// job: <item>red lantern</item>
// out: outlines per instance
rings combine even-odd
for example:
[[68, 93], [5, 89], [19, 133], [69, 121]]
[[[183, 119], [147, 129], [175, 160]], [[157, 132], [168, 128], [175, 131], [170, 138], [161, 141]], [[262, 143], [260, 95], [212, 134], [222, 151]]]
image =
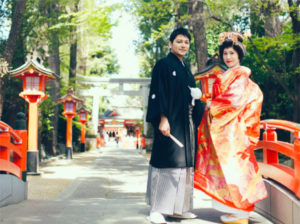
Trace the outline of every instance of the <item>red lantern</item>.
[[85, 150], [85, 125], [88, 119], [87, 120], [87, 115], [91, 113], [90, 110], [89, 112], [83, 104], [79, 110], [78, 109], [79, 116], [79, 120], [81, 123], [81, 152], [84, 152]]
[[71, 89], [69, 89], [66, 95], [65, 95], [57, 100], [58, 103], [64, 103], [64, 112], [62, 113], [67, 119], [66, 141], [66, 158], [68, 159], [72, 159], [73, 150], [72, 149], [72, 119], [76, 114], [76, 107], [77, 103], [83, 103], [83, 101], [78, 98], [73, 94], [73, 90]]
[[86, 122], [87, 120], [87, 112], [85, 111], [80, 111], [79, 114], [79, 121], [82, 122]]
[[27, 101], [27, 102], [32, 103], [38, 103], [47, 98], [47, 94], [46, 96], [45, 91], [46, 81], [50, 79], [51, 79], [55, 80], [57, 77], [51, 70], [47, 69], [37, 62], [36, 60], [30, 59], [24, 64], [18, 68], [10, 71], [10, 73], [13, 77], [17, 77], [23, 81], [23, 90], [19, 95]]
[[212, 87], [214, 82], [218, 75], [223, 74], [226, 69], [227, 68], [222, 65], [221, 65], [220, 61], [217, 54], [207, 62], [208, 66], [204, 69], [194, 75], [195, 81], [199, 81], [200, 79], [203, 94], [201, 98], [202, 101], [206, 102], [211, 99], [212, 95]]
[[23, 91], [19, 95], [23, 98], [29, 103], [28, 122], [28, 151], [27, 155], [28, 161], [27, 169], [28, 173], [37, 173], [38, 155], [38, 105], [42, 100], [47, 98], [45, 91], [46, 81], [49, 79], [55, 80], [57, 76], [50, 70], [46, 68], [35, 60], [30, 58], [26, 63], [19, 67], [9, 72], [14, 77], [21, 79], [23, 82]]

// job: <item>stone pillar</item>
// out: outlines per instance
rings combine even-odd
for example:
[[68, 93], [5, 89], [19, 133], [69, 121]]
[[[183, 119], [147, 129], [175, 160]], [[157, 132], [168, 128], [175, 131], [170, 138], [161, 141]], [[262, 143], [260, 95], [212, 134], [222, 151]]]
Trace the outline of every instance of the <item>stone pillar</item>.
[[73, 152], [72, 139], [72, 120], [74, 116], [72, 115], [67, 115], [66, 117], [67, 121], [66, 134], [66, 159], [72, 159]]
[[33, 103], [29, 103], [29, 109], [28, 134], [28, 141], [27, 162], [27, 168], [28, 174], [37, 175], [39, 157], [38, 159], [38, 104], [39, 103], [35, 102]]
[[92, 116], [93, 130], [93, 134], [95, 134], [96, 135], [98, 130], [98, 126], [99, 118], [98, 120], [99, 114], [99, 109], [100, 101], [99, 97], [101, 96], [97, 95], [94, 95], [93, 97], [93, 101]]

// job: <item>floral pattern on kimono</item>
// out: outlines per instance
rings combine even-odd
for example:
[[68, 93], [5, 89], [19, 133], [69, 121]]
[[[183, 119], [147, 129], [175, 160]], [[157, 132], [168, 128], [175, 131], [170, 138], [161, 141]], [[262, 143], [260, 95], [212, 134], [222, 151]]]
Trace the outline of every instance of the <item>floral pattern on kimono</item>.
[[195, 187], [203, 191], [218, 201], [228, 206], [247, 211], [252, 211], [254, 208], [254, 204], [266, 198], [267, 194], [263, 180], [257, 164], [253, 150], [259, 139], [260, 130], [259, 126], [263, 95], [259, 87], [249, 78], [251, 71], [247, 67], [239, 66], [223, 73], [218, 76], [213, 85], [213, 95], [209, 109], [206, 110], [198, 130], [198, 149], [196, 157], [195, 174]]

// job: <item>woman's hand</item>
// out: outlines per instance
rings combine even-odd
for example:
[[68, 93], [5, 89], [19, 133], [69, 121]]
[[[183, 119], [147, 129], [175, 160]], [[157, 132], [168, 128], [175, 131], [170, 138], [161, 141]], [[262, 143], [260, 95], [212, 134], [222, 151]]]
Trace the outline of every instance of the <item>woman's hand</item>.
[[168, 120], [169, 119], [165, 116], [163, 115], [162, 114], [161, 119], [159, 126], [159, 129], [162, 133], [163, 135], [168, 136], [170, 135], [170, 126]]

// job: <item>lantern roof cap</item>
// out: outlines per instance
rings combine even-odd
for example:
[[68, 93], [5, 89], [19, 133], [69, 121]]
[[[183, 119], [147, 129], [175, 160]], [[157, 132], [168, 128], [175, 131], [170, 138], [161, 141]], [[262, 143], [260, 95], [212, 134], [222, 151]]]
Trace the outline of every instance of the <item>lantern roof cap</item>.
[[50, 69], [46, 68], [35, 59], [31, 57], [30, 58], [28, 57], [26, 62], [24, 64], [17, 68], [9, 71], [10, 75], [17, 77], [23, 75], [25, 71], [31, 68], [35, 69], [36, 70], [40, 73], [46, 76], [51, 79], [55, 80], [55, 79], [59, 77], [52, 71]]
[[206, 66], [204, 69], [194, 74], [194, 76], [198, 76], [204, 74], [205, 74], [210, 71], [214, 69], [214, 68], [218, 66], [219, 67], [223, 70], [224, 70], [228, 69], [223, 65], [222, 66], [221, 62], [219, 58], [219, 56], [217, 53], [207, 61]]
[[83, 100], [80, 99], [74, 95], [74, 92], [72, 88], [70, 88], [69, 90], [68, 88], [67, 94], [66, 94], [58, 99], [57, 102], [59, 103], [63, 103], [67, 101], [72, 101], [78, 103], [83, 103]]
[[78, 113], [79, 112], [82, 110], [86, 111], [88, 114], [92, 114], [91, 113], [87, 108], [85, 105], [80, 105], [82, 106], [78, 109]]

